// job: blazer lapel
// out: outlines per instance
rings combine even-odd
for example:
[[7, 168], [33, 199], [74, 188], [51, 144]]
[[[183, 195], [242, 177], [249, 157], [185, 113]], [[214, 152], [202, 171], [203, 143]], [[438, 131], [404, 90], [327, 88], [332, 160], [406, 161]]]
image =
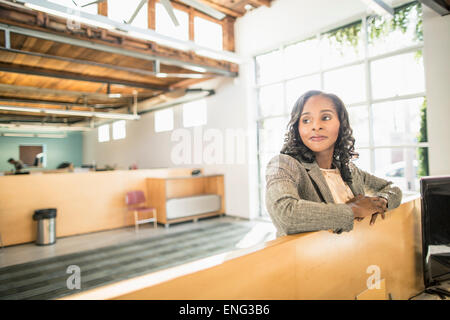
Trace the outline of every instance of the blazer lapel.
[[352, 192], [355, 197], [358, 195], [363, 195], [365, 194], [364, 190], [363, 185], [359, 183], [355, 183], [355, 177], [352, 171], [352, 178], [353, 176], [352, 182], [353, 183], [349, 184], [349, 188], [350, 188]]
[[326, 203], [335, 203], [334, 199], [323, 175], [316, 161], [312, 162], [313, 163], [302, 162], [303, 165], [306, 169], [308, 173], [311, 178], [316, 184], [320, 191], [322, 196]]

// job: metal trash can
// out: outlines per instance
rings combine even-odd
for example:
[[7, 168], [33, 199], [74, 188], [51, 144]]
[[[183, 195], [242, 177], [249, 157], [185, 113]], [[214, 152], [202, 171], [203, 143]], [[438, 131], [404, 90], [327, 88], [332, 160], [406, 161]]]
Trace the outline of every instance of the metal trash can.
[[55, 221], [57, 209], [53, 208], [48, 208], [46, 209], [35, 210], [33, 217], [33, 220], [37, 221], [37, 234], [36, 245], [53, 245], [56, 241], [56, 228]]

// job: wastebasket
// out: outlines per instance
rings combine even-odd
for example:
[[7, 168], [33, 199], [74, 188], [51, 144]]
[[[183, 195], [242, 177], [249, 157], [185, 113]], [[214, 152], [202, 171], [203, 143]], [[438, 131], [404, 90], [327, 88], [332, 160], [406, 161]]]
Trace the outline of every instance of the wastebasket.
[[36, 245], [53, 245], [56, 241], [56, 230], [55, 221], [57, 209], [53, 208], [48, 208], [44, 209], [35, 210], [33, 217], [33, 220], [37, 221], [37, 232]]

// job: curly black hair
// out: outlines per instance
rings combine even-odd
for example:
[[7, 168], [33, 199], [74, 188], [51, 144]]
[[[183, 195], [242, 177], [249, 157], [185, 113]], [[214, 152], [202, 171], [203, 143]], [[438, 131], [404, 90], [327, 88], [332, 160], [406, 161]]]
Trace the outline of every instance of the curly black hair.
[[315, 159], [315, 153], [305, 145], [300, 137], [298, 128], [300, 116], [307, 101], [313, 96], [320, 95], [329, 98], [333, 103], [337, 112], [340, 124], [338, 137], [335, 143], [333, 155], [333, 162], [340, 171], [344, 181], [348, 183], [352, 183], [352, 178], [349, 166], [350, 159], [358, 158], [359, 154], [354, 151], [354, 146], [355, 140], [353, 136], [353, 131], [350, 127], [348, 113], [342, 100], [334, 94], [324, 92], [317, 90], [310, 90], [300, 96], [294, 105], [291, 114], [291, 118], [287, 126], [287, 131], [284, 140], [284, 145], [279, 153], [289, 155], [300, 161], [312, 163]]

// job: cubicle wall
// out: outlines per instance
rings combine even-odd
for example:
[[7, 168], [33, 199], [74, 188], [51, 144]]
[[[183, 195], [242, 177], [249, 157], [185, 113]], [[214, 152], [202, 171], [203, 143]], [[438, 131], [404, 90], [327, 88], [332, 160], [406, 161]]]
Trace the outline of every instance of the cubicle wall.
[[[218, 255], [187, 264], [77, 294], [62, 299], [256, 299], [352, 299], [375, 296], [384, 299], [408, 299], [423, 290], [420, 215], [420, 199], [412, 199], [402, 204], [399, 208], [387, 212], [385, 220], [380, 219], [371, 227], [367, 218], [360, 222], [356, 222], [353, 230], [347, 233], [337, 234], [328, 231], [324, 231], [285, 236], [258, 246]], [[376, 289], [376, 284], [380, 284], [380, 288]]]

